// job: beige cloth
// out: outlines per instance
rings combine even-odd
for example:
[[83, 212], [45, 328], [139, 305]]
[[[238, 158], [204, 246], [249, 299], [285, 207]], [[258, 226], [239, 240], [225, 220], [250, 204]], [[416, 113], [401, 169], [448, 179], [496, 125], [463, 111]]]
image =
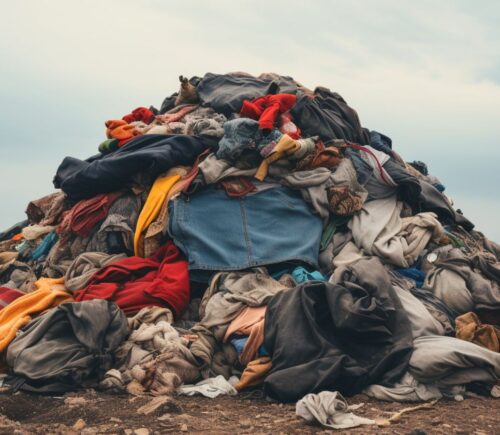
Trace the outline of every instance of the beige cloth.
[[369, 254], [380, 257], [384, 261], [405, 268], [410, 267], [425, 248], [429, 241], [439, 241], [444, 231], [435, 214], [428, 212], [405, 218], [400, 217], [403, 206], [403, 203], [397, 201], [395, 195], [391, 197], [367, 202], [362, 210], [353, 217], [349, 224], [355, 244]]
[[[137, 394], [150, 393], [154, 395], [172, 394], [183, 382], [191, 383], [195, 381], [201, 376], [195, 359], [187, 347], [188, 342], [179, 336], [178, 332], [170, 324], [162, 319], [169, 318], [171, 314], [170, 310], [160, 309], [141, 310], [135, 317], [129, 320], [129, 325], [138, 328], [133, 330], [126, 342], [121, 345], [116, 352], [117, 368], [108, 371], [100, 385], [101, 389], [116, 391], [127, 391], [131, 394]], [[152, 323], [145, 323], [148, 319]]]
[[21, 233], [26, 240], [35, 240], [40, 238], [53, 231], [57, 227], [53, 226], [47, 226], [35, 224], [23, 228]]
[[112, 255], [100, 252], [86, 252], [79, 255], [70, 265], [65, 275], [65, 281], [66, 289], [71, 292], [84, 288], [94, 273], [104, 266], [127, 257], [126, 254], [120, 254]]

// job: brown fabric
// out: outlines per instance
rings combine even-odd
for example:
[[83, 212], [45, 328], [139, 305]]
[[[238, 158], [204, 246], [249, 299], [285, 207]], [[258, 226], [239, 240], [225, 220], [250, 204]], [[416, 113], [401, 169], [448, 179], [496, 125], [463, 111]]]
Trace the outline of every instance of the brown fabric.
[[249, 337], [240, 356], [240, 361], [245, 367], [248, 363], [256, 358], [258, 351], [264, 340], [264, 321], [266, 309], [266, 305], [259, 307], [250, 307], [244, 308], [234, 320], [230, 324], [225, 334], [224, 339], [226, 343], [233, 334], [240, 335], [245, 335]]
[[235, 389], [239, 392], [247, 388], [257, 386], [263, 383], [265, 377], [272, 367], [272, 363], [270, 357], [262, 357], [250, 362], [249, 362], [247, 366], [243, 372], [238, 383], [234, 385]]
[[473, 312], [469, 312], [456, 318], [456, 337], [479, 345], [495, 352], [500, 352], [500, 346], [499, 341], [500, 339], [500, 330], [493, 325], [483, 324], [482, 323], [477, 315]]
[[27, 207], [26, 212], [30, 223], [38, 223], [41, 225], [52, 225], [59, 223], [62, 213], [66, 207], [65, 201], [66, 197], [63, 192], [55, 192], [36, 200], [30, 202]]
[[327, 195], [330, 211], [334, 214], [342, 216], [349, 216], [362, 209], [364, 203], [363, 199], [351, 191], [350, 187], [344, 186], [337, 187], [331, 187], [327, 188]]

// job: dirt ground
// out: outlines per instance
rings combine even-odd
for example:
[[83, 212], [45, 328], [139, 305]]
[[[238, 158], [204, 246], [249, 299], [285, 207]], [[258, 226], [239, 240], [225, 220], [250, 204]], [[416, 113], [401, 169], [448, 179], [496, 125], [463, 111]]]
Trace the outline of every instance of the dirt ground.
[[[414, 435], [435, 434], [500, 434], [500, 400], [479, 397], [467, 398], [461, 402], [443, 399], [429, 409], [421, 409], [406, 414], [388, 426], [364, 426], [348, 431], [332, 431], [308, 424], [296, 416], [294, 404], [281, 404], [268, 402], [256, 392], [233, 397], [224, 396], [214, 399], [178, 396], [171, 398], [134, 397], [96, 393], [92, 390], [79, 395], [74, 393], [59, 397], [38, 396], [21, 393], [0, 395], [0, 434], [65, 433], [84, 434], [109, 433], [135, 435], [174, 433], [231, 434], [331, 433], [380, 434], [410, 434]], [[374, 419], [387, 419], [392, 413], [413, 405], [382, 402], [370, 399], [362, 394], [348, 399], [349, 404], [365, 403], [355, 414]]]

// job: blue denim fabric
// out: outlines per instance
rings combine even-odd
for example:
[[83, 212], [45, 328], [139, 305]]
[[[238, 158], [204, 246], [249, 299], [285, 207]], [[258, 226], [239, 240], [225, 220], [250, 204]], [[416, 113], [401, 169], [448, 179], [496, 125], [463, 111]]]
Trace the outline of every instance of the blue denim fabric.
[[169, 204], [169, 232], [175, 243], [188, 258], [191, 279], [205, 281], [199, 277], [206, 274], [196, 275], [193, 271], [239, 270], [257, 266], [293, 261], [301, 261], [317, 268], [319, 249], [322, 232], [322, 220], [314, 214], [299, 192], [283, 187], [273, 188], [240, 198], [229, 198], [224, 191], [211, 186], [188, 198], [178, 197]]

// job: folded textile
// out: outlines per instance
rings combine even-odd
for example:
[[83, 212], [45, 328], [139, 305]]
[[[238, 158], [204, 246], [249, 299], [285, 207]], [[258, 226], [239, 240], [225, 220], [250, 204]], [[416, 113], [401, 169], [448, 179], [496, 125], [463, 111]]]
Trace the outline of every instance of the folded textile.
[[438, 387], [442, 386], [461, 385], [473, 382], [479, 382], [494, 383], [500, 380], [500, 353], [495, 352], [467, 341], [452, 337], [440, 336], [425, 336], [414, 339], [414, 350], [409, 362], [409, 371], [417, 381], [427, 384], [432, 383]]
[[124, 116], [122, 118], [125, 122], [130, 123], [136, 121], [141, 121], [147, 124], [149, 124], [154, 118], [154, 113], [150, 110], [145, 107], [139, 107], [135, 109], [131, 112], [131, 113]]
[[[480, 263], [475, 263], [473, 259], [467, 258], [461, 250], [449, 245], [436, 249], [432, 253], [436, 260], [428, 265], [424, 262], [427, 274], [423, 288], [431, 291], [449, 307], [459, 314], [463, 314], [467, 312], [481, 310], [495, 312], [500, 311], [500, 279], [485, 275], [480, 268], [474, 268]], [[496, 267], [497, 262], [491, 265]]]
[[134, 314], [147, 306], [165, 306], [172, 309], [176, 317], [180, 316], [189, 303], [189, 281], [187, 263], [181, 256], [178, 250], [172, 242], [168, 242], [151, 257], [144, 259], [140, 257], [130, 257], [119, 260], [102, 268], [92, 276], [85, 287], [74, 292], [75, 300], [80, 301], [96, 299], [105, 299], [113, 301], [127, 314]]
[[98, 271], [101, 268], [116, 261], [126, 258], [126, 254], [119, 254], [111, 255], [100, 252], [85, 252], [78, 256], [71, 264], [67, 270], [65, 276], [65, 285], [67, 290], [71, 292], [84, 288], [94, 273]]
[[392, 386], [371, 385], [364, 389], [363, 393], [378, 400], [382, 400], [392, 402], [423, 402], [442, 398], [442, 394], [438, 388], [432, 385], [425, 384], [418, 382], [408, 371], [399, 381]]
[[346, 139], [358, 144], [368, 144], [370, 140], [368, 131], [362, 128], [357, 114], [355, 110], [348, 106], [344, 99], [338, 94], [322, 87], [319, 87], [315, 89], [313, 98], [307, 95], [300, 95], [291, 111], [295, 124], [302, 130], [304, 137], [317, 135], [325, 142], [335, 139]]
[[264, 383], [266, 393], [282, 401], [292, 401], [308, 393], [326, 390], [338, 390], [344, 394], [355, 394], [368, 385], [375, 383], [387, 384], [396, 381], [405, 373], [412, 350], [412, 333], [408, 318], [392, 286], [382, 263], [376, 258], [360, 260], [334, 273], [334, 284], [310, 281], [284, 293], [279, 293], [269, 301], [266, 312], [264, 346], [271, 356], [273, 366]]
[[370, 201], [365, 204], [363, 209], [360, 213], [356, 214], [348, 225], [352, 232], [354, 242], [367, 253], [378, 256], [386, 261], [403, 268], [411, 266], [416, 260], [430, 240], [438, 241], [443, 234], [443, 228], [433, 213], [420, 213], [414, 216], [406, 218], [400, 217], [403, 204], [397, 201], [395, 195], [388, 198]]
[[242, 365], [246, 366], [251, 361], [257, 357], [258, 351], [264, 340], [264, 321], [266, 306], [260, 307], [246, 307], [232, 320], [227, 329], [224, 336], [224, 341], [228, 341], [232, 334], [239, 335], [246, 335], [248, 338], [242, 351], [239, 358]]
[[240, 378], [239, 382], [234, 385], [234, 388], [239, 392], [245, 389], [257, 386], [262, 384], [267, 374], [270, 370], [272, 366], [271, 360], [268, 356], [264, 356], [259, 358], [248, 363], [243, 372]]
[[199, 394], [212, 399], [217, 397], [220, 395], [237, 395], [237, 390], [222, 376], [220, 375], [214, 378], [209, 378], [202, 381], [194, 385], [182, 385], [177, 389], [177, 393], [181, 395], [193, 396]]
[[342, 395], [336, 391], [323, 391], [318, 394], [309, 394], [305, 396], [296, 403], [296, 415], [303, 418], [308, 422], [319, 422], [322, 426], [334, 429], [346, 429], [360, 426], [361, 425], [371, 425], [377, 423], [373, 420], [357, 416], [349, 411], [353, 409], [357, 409], [357, 407], [350, 407]]
[[9, 288], [7, 287], [0, 287], [0, 311], [5, 307], [20, 297], [25, 295], [26, 294], [18, 290]]
[[0, 352], [5, 351], [10, 342], [14, 339], [19, 329], [28, 324], [34, 316], [65, 302], [73, 301], [71, 295], [62, 290], [51, 290], [49, 283], [44, 285], [39, 284], [40, 288], [30, 293], [24, 295], [18, 298], [5, 307], [0, 310]]
[[[281, 187], [268, 189], [248, 196], [236, 199], [229, 198], [224, 192], [211, 186], [188, 198], [179, 197], [171, 201], [169, 208], [169, 232], [175, 243], [186, 255], [189, 261], [190, 279], [201, 282], [205, 281], [209, 271], [218, 271], [239, 270], [262, 265], [279, 263], [289, 261], [301, 261], [317, 267], [322, 228], [321, 220], [311, 213], [307, 204], [298, 193], [290, 189]], [[276, 222], [271, 228], [268, 222]], [[307, 237], [300, 236], [307, 231]]]
[[96, 385], [98, 380], [113, 363], [112, 353], [129, 333], [125, 315], [114, 303], [99, 300], [80, 303], [64, 303], [32, 321], [20, 332], [8, 347], [6, 360], [14, 375], [24, 381], [21, 388], [31, 391], [58, 393]]
[[[98, 249], [93, 249], [96, 251], [102, 251], [111, 254], [127, 253], [131, 255], [133, 251], [134, 232], [142, 205], [141, 196], [130, 192], [122, 195], [110, 206], [107, 216], [101, 224], [96, 235]], [[94, 247], [90, 245], [87, 250]], [[159, 244], [155, 250], [159, 249]], [[154, 252], [149, 253], [151, 256]]]
[[127, 391], [132, 394], [150, 393], [154, 395], [170, 394], [185, 381], [191, 382], [199, 378], [200, 374], [193, 357], [186, 346], [186, 342], [179, 335], [169, 322], [174, 319], [169, 309], [157, 307], [145, 307], [137, 315], [129, 319], [129, 326], [132, 331], [127, 340], [121, 344], [115, 353], [116, 364], [114, 368], [106, 373], [100, 385], [101, 389], [116, 391]]
[[499, 343], [500, 337], [500, 328], [498, 328], [493, 325], [483, 324], [474, 312], [469, 312], [456, 318], [456, 337], [479, 345], [495, 352], [500, 352], [500, 347]]
[[271, 78], [258, 78], [245, 74], [226, 74], [222, 75], [210, 73], [206, 73], [197, 86], [197, 90], [202, 105], [211, 107], [218, 112], [228, 115], [239, 112], [244, 100], [252, 100], [270, 94], [283, 93], [285, 92], [295, 94], [297, 90], [297, 86], [290, 77], [279, 76]]
[[146, 135], [135, 138], [113, 153], [104, 155], [97, 155], [83, 161], [72, 157], [66, 157], [60, 165], [54, 178], [54, 186], [61, 189], [72, 199], [90, 198], [100, 193], [106, 193], [122, 189], [130, 183], [134, 175], [142, 172], [153, 180], [160, 174], [172, 167], [180, 165], [190, 165], [205, 148], [213, 143], [209, 139], [178, 135]]
[[115, 192], [106, 194], [100, 194], [90, 199], [80, 201], [69, 211], [64, 215], [63, 220], [58, 230], [62, 234], [66, 234], [71, 231], [81, 237], [88, 237], [98, 223], [105, 219], [111, 206], [120, 196], [123, 192]]
[[144, 254], [144, 248], [142, 241], [149, 226], [155, 219], [160, 211], [169, 192], [177, 181], [179, 181], [181, 177], [180, 175], [165, 175], [157, 178], [152, 186], [145, 203], [139, 216], [135, 230], [134, 243], [134, 249], [135, 255], [142, 257]]
[[59, 221], [62, 213], [66, 207], [65, 201], [66, 197], [63, 192], [56, 192], [30, 202], [27, 207], [26, 212], [30, 223], [37, 223], [44, 226], [57, 224]]
[[277, 94], [273, 95], [268, 95], [252, 100], [244, 100], [240, 112], [240, 116], [248, 117], [259, 121], [259, 129], [273, 129], [278, 119], [278, 116], [291, 109], [295, 103], [297, 98], [295, 95], [287, 94]]

